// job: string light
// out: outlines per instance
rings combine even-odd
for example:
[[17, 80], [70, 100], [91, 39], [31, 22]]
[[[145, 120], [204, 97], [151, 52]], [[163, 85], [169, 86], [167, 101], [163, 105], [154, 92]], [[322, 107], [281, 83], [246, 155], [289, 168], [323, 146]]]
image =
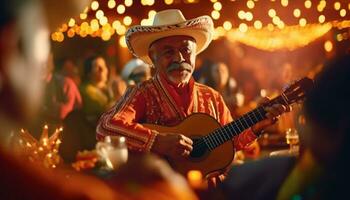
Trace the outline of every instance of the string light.
[[300, 9], [294, 9], [293, 14], [296, 18], [300, 17], [301, 13]]
[[281, 4], [283, 7], [287, 7], [289, 2], [287, 1], [289, 0], [281, 0]]
[[333, 47], [333, 45], [331, 41], [327, 40], [324, 44], [324, 49], [328, 52], [332, 51]]
[[217, 2], [213, 4], [213, 8], [218, 11], [220, 11], [222, 8], [222, 4], [219, 2]]
[[125, 16], [123, 20], [123, 23], [127, 26], [129, 26], [132, 22], [132, 18], [129, 16]]
[[313, 3], [309, 0], [306, 0], [304, 3], [305, 8], [309, 9], [310, 7], [311, 9], [312, 4]]
[[320, 15], [318, 18], [318, 20], [320, 23], [324, 23], [325, 21], [325, 16], [324, 15]]
[[99, 8], [99, 5], [98, 1], [93, 1], [91, 4], [91, 9], [95, 11], [96, 10]]
[[122, 5], [118, 5], [117, 10], [118, 14], [123, 14], [125, 11], [125, 6], [121, 4]]
[[227, 30], [229, 30], [233, 27], [232, 26], [231, 22], [227, 21], [226, 20], [223, 24], [224, 29]]
[[213, 10], [211, 13], [212, 18], [216, 20], [220, 18], [220, 14], [217, 10]]
[[301, 18], [299, 21], [299, 25], [301, 26], [305, 26], [307, 23], [306, 19], [305, 18]]
[[269, 9], [268, 14], [271, 18], [272, 18], [276, 16], [276, 11], [273, 9]]
[[126, 7], [128, 7], [132, 6], [133, 2], [133, 0], [125, 0], [124, 3]]
[[254, 1], [250, 0], [248, 0], [246, 5], [248, 5], [246, 6], [250, 9], [253, 9], [255, 5]]
[[262, 27], [262, 22], [258, 20], [254, 22], [254, 27], [257, 29], [261, 29]]
[[339, 10], [341, 8], [341, 4], [339, 2], [335, 2], [334, 4], [334, 8], [335, 10]]
[[165, 4], [169, 5], [173, 4], [174, 0], [164, 0]]
[[341, 17], [345, 17], [347, 12], [346, 11], [345, 9], [341, 9], [339, 13]]
[[109, 0], [108, 3], [108, 8], [113, 9], [116, 5], [116, 4], [115, 0]]

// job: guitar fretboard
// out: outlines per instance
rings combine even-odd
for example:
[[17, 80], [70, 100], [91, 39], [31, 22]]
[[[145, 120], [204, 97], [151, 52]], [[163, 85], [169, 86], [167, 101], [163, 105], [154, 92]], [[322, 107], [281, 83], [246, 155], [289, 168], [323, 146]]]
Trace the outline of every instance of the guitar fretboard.
[[[261, 106], [245, 114], [236, 120], [214, 131], [201, 139], [205, 140], [204, 141], [209, 150], [212, 150], [229, 140], [243, 132], [245, 130], [251, 127], [266, 118], [265, 113], [266, 115], [266, 111], [265, 111], [263, 106]], [[282, 104], [287, 105], [289, 104], [287, 99], [282, 95], [279, 96], [271, 100], [268, 104], [270, 105], [274, 103], [278, 103]]]

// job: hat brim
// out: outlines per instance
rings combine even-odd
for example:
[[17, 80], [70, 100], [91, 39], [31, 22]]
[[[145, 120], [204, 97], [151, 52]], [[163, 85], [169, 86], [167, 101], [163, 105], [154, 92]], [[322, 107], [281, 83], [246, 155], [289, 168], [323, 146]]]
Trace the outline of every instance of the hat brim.
[[130, 51], [137, 57], [141, 59], [148, 64], [152, 64], [152, 62], [148, 55], [148, 50], [150, 45], [155, 41], [162, 38], [171, 36], [182, 35], [189, 36], [195, 39], [197, 46], [196, 54], [198, 54], [207, 48], [210, 43], [212, 39], [213, 31], [213, 24], [211, 18], [207, 16], [203, 16], [194, 19], [188, 20], [179, 24], [162, 26], [135, 26], [129, 29], [126, 35], [126, 42]]

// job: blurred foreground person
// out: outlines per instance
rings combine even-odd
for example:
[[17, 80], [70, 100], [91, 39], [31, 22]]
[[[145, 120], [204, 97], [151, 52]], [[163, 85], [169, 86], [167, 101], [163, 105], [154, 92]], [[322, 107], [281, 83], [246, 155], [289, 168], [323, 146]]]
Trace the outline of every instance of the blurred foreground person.
[[125, 165], [122, 165], [110, 179], [111, 184], [117, 189], [119, 195], [125, 198], [120, 198], [122, 199], [155, 200], [153, 199], [162, 200], [174, 199], [181, 200], [191, 200], [198, 199], [187, 183], [183, 176], [177, 173], [170, 167], [168, 163], [154, 155], [150, 154], [133, 154]]
[[[300, 126], [300, 136], [303, 150], [298, 160], [293, 157], [273, 157], [258, 161], [245, 164], [232, 169], [224, 183], [219, 186], [223, 194], [222, 199], [277, 199], [281, 200], [290, 199], [341, 199], [348, 196], [348, 185], [350, 178], [350, 146], [347, 144], [350, 139], [350, 120], [349, 116], [350, 110], [347, 105], [350, 101], [350, 77], [350, 57], [348, 56], [333, 60], [325, 65], [324, 70], [315, 78], [315, 85], [313, 89], [308, 95], [303, 108], [306, 122], [306, 126]], [[216, 200], [218, 190], [213, 196]]]
[[[0, 167], [1, 171], [0, 188], [0, 199], [114, 199], [115, 195], [106, 185], [95, 179], [79, 175], [72, 172], [64, 172], [58, 169], [52, 171], [29, 162], [27, 158], [22, 158], [15, 154], [13, 147], [9, 145], [10, 134], [16, 134], [18, 129], [30, 123], [31, 119], [35, 118], [40, 105], [43, 92], [43, 84], [41, 76], [47, 61], [49, 50], [49, 31], [45, 18], [44, 11], [51, 9], [48, 7], [44, 7], [41, 1], [33, 0], [21, 1], [17, 0], [9, 1], [5, 1], [1, 0], [0, 5], [0, 92]], [[74, 4], [66, 4], [68, 10]], [[68, 13], [61, 13], [62, 16]], [[62, 21], [67, 19], [60, 18]]]

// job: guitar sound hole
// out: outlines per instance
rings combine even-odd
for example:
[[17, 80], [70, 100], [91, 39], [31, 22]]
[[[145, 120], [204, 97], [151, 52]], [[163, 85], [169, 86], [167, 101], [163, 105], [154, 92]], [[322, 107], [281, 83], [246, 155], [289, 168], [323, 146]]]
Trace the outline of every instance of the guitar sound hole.
[[193, 158], [197, 159], [202, 157], [208, 153], [208, 149], [206, 145], [203, 141], [202, 139], [192, 139], [193, 141], [193, 149], [190, 155], [191, 158]]

